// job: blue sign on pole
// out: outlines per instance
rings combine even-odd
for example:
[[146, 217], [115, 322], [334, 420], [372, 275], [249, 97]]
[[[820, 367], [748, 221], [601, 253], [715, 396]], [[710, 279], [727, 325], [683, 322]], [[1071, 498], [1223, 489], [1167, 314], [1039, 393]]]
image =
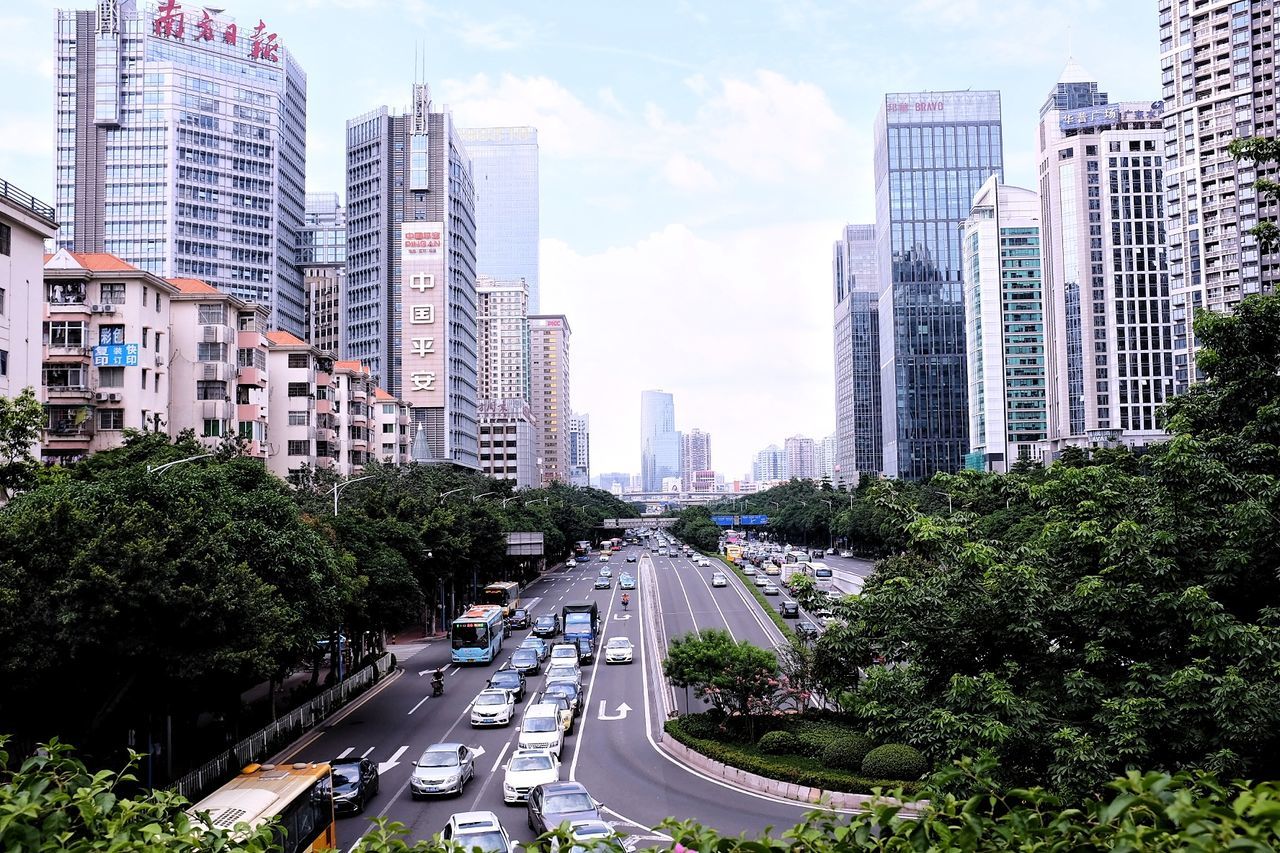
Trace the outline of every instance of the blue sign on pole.
[[712, 515], [711, 520], [717, 525], [723, 527], [730, 527], [734, 526], [734, 516]]
[[139, 344], [110, 344], [95, 346], [93, 352], [93, 362], [95, 366], [103, 367], [124, 366], [139, 366]]
[[769, 524], [769, 520], [767, 515], [744, 515], [740, 517], [740, 524], [744, 526], [760, 526]]

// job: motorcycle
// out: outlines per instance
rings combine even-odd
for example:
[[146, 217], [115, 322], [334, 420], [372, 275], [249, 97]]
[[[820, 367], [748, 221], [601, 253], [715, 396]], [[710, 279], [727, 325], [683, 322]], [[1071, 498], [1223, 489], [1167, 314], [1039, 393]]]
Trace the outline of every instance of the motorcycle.
[[444, 690], [444, 679], [442, 673], [437, 672], [433, 677], [432, 682], [432, 697], [438, 697], [443, 696]]

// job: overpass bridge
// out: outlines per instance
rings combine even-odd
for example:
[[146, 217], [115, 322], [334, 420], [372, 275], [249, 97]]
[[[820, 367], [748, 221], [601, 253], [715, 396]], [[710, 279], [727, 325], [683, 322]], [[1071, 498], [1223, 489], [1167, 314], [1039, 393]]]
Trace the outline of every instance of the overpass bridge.
[[653, 492], [630, 492], [619, 495], [620, 499], [627, 502], [666, 506], [675, 505], [687, 506], [694, 505], [704, 505], [722, 502], [727, 503], [747, 496], [746, 493], [731, 493], [711, 491], [698, 491], [664, 492], [657, 491]]

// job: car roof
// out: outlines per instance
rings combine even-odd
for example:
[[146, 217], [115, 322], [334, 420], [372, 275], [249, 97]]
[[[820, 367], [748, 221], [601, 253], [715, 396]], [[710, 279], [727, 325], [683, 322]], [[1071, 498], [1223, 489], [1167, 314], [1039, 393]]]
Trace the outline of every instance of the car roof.
[[545, 794], [574, 793], [588, 793], [586, 788], [582, 783], [574, 781], [557, 781], [555, 782], [543, 783], [539, 786]]
[[518, 757], [539, 756], [543, 755], [554, 758], [554, 754], [548, 749], [518, 748], [511, 753], [512, 758]]
[[469, 811], [454, 813], [450, 818], [450, 822], [460, 829], [486, 829], [501, 828], [500, 822], [496, 814], [491, 811]]
[[464, 746], [464, 744], [456, 742], [442, 742], [428, 746], [425, 751], [427, 752], [438, 751], [455, 751], [459, 748]]
[[506, 698], [510, 698], [510, 692], [501, 688], [483, 688], [478, 695], [497, 695]]

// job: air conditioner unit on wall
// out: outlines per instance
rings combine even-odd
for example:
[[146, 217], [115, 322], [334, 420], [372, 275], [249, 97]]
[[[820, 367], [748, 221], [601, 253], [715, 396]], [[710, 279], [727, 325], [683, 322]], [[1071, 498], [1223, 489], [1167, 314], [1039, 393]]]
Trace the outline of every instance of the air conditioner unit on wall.
[[112, 402], [121, 402], [123, 399], [123, 395], [120, 393], [109, 393], [109, 400]]
[[99, 391], [95, 393], [95, 400], [99, 402], [104, 402], [108, 401], [111, 395], [107, 392], [103, 391]]

